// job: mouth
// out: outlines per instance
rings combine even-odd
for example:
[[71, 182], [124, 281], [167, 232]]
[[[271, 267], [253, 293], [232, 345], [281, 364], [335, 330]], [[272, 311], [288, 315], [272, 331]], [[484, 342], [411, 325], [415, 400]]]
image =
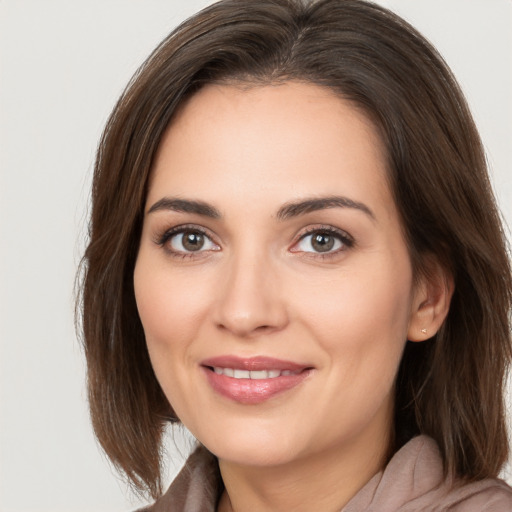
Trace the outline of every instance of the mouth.
[[314, 368], [308, 365], [266, 357], [240, 358], [233, 356], [222, 356], [203, 361], [201, 365], [209, 384], [214, 391], [224, 397], [241, 404], [259, 404], [298, 386], [311, 374]]
[[297, 375], [300, 371], [293, 372], [289, 370], [255, 370], [251, 371], [247, 370], [242, 370], [233, 368], [213, 367], [213, 371], [218, 375], [225, 375], [225, 376], [237, 379], [248, 379], [257, 380], [272, 379], [284, 376]]

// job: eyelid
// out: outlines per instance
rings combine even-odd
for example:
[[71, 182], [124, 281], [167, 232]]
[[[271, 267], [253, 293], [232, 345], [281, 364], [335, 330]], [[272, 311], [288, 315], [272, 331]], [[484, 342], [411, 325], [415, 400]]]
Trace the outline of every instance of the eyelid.
[[[220, 245], [215, 239], [217, 238], [209, 230], [200, 225], [187, 223], [175, 226], [159, 231], [153, 239], [154, 243], [164, 248], [170, 254], [174, 256], [181, 257], [197, 256], [202, 253], [220, 250]], [[319, 224], [307, 227], [298, 234], [289, 250], [294, 253], [303, 253], [314, 257], [325, 258], [336, 255], [349, 249], [355, 245], [355, 240], [348, 232], [330, 225]], [[179, 251], [166, 248], [165, 244], [174, 236], [189, 231], [200, 233], [210, 240], [217, 248], [212, 249], [193, 251]], [[296, 249], [297, 245], [307, 237], [316, 233], [326, 233], [338, 239], [341, 243], [342, 247], [333, 251], [320, 252], [312, 251], [303, 251]]]
[[[336, 255], [339, 253], [351, 248], [355, 245], [355, 240], [350, 234], [345, 231], [330, 225], [314, 225], [316, 226], [311, 226], [300, 232], [290, 249], [291, 252], [299, 253], [305, 253], [309, 255], [314, 255], [314, 257], [327, 257]], [[342, 247], [336, 250], [323, 253], [322, 252], [293, 250], [299, 245], [299, 243], [307, 237], [316, 233], [326, 233], [338, 239], [342, 243]]]
[[[207, 252], [214, 250], [215, 251], [220, 250], [220, 246], [215, 240], [215, 238], [210, 231], [201, 226], [194, 224], [183, 224], [163, 230], [157, 233], [154, 239], [154, 243], [166, 249], [169, 254], [176, 256], [192, 256]], [[179, 251], [166, 248], [165, 246], [174, 236], [187, 232], [196, 232], [201, 234], [207, 238], [217, 248], [212, 249], [193, 251]]]

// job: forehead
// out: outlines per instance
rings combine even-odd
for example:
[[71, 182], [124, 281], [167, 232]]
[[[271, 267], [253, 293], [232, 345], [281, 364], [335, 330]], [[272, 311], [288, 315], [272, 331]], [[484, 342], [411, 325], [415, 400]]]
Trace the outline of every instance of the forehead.
[[148, 200], [159, 200], [159, 195], [166, 194], [176, 196], [200, 193], [203, 199], [214, 202], [217, 197], [256, 197], [258, 193], [281, 202], [305, 196], [343, 194], [356, 200], [373, 196], [379, 202], [389, 203], [390, 197], [387, 179], [385, 150], [375, 126], [362, 111], [327, 88], [303, 83], [289, 82], [285, 84], [247, 87], [232, 85], [210, 85], [203, 88], [182, 105], [164, 135], [154, 162]]

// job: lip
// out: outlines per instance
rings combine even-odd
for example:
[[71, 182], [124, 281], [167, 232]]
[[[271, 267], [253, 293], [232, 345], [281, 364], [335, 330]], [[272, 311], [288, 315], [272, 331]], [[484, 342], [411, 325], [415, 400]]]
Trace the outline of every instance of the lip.
[[[244, 358], [228, 355], [208, 359], [201, 362], [201, 366], [212, 389], [221, 395], [229, 399], [242, 404], [259, 404], [271, 398], [294, 388], [303, 382], [311, 373], [313, 369], [311, 365], [302, 364], [294, 362], [263, 356]], [[218, 367], [252, 371], [272, 370], [289, 371], [294, 373], [290, 375], [281, 375], [275, 378], [261, 379], [238, 379], [214, 372], [213, 367]]]
[[207, 359], [201, 362], [201, 366], [229, 368], [252, 371], [259, 371], [263, 370], [300, 371], [307, 368], [311, 368], [311, 365], [297, 363], [265, 356], [259, 356], [247, 358], [243, 358], [231, 355], [224, 355]]

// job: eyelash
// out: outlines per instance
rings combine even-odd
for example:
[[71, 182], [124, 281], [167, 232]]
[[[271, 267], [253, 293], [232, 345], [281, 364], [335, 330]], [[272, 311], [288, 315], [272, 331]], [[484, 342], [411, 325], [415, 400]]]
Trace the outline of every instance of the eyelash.
[[[193, 258], [198, 256], [194, 251], [186, 252], [173, 250], [165, 246], [174, 236], [185, 233], [197, 233], [202, 235], [216, 245], [208, 231], [196, 225], [180, 225], [167, 230], [156, 237], [155, 243], [160, 246], [172, 257], [182, 259]], [[196, 251], [198, 254], [206, 251]]]
[[294, 252], [303, 252], [304, 256], [323, 259], [327, 259], [339, 256], [339, 253], [343, 252], [355, 246], [355, 240], [347, 233], [331, 226], [315, 226], [307, 229], [305, 232], [301, 234], [298, 241], [293, 244], [292, 248], [295, 247], [308, 237], [317, 234], [324, 234], [332, 237], [339, 241], [342, 245], [342, 247], [336, 250], [323, 253], [312, 251], [291, 251]]
[[[310, 228], [300, 235], [298, 240], [292, 244], [291, 252], [302, 253], [307, 257], [326, 259], [336, 257], [339, 253], [351, 248], [355, 245], [355, 241], [348, 233], [330, 226], [315, 226]], [[174, 236], [185, 233], [199, 233], [216, 245], [208, 231], [196, 225], [180, 225], [167, 230], [156, 237], [155, 243], [165, 249], [170, 256], [181, 259], [193, 258], [206, 251], [197, 251], [197, 255], [194, 251], [186, 252], [173, 250], [165, 246]], [[315, 235], [313, 234], [325, 234], [334, 238], [342, 244], [342, 247], [336, 250], [323, 253], [312, 251], [299, 251], [293, 249], [309, 236]]]

